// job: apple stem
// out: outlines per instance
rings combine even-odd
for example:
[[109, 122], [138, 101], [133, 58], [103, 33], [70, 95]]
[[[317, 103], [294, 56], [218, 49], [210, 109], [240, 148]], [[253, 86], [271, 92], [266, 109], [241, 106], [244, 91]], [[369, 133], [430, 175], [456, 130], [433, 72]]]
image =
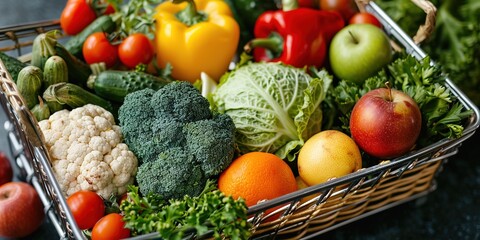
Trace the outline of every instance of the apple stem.
[[391, 85], [389, 81], [385, 82], [386, 89], [387, 88], [389, 91], [388, 90], [389, 94], [389, 101], [393, 101], [392, 90]]
[[358, 44], [358, 41], [354, 34], [350, 31], [348, 31], [352, 38], [355, 44]]

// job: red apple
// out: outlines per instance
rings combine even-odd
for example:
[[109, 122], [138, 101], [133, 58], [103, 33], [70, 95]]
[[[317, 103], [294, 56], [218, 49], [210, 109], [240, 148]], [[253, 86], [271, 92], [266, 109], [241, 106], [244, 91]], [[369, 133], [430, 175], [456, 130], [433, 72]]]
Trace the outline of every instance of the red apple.
[[11, 166], [10, 161], [4, 152], [0, 152], [0, 186], [5, 183], [12, 181], [13, 175], [13, 171]]
[[380, 158], [391, 158], [400, 156], [412, 149], [416, 142], [421, 130], [422, 120], [420, 109], [414, 100], [404, 92], [394, 89], [380, 88], [370, 91], [360, 98], [353, 108], [350, 119], [350, 128], [352, 137], [359, 147], [372, 156]]
[[10, 182], [0, 186], [0, 237], [17, 238], [24, 237], [29, 235], [39, 228], [43, 221], [44, 217], [43, 205], [37, 191], [29, 184], [22, 182]]

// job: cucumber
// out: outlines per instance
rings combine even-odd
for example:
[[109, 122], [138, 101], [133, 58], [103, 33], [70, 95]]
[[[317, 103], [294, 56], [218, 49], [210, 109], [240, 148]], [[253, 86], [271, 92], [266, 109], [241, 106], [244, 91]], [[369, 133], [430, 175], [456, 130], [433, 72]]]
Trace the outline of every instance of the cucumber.
[[62, 45], [58, 42], [55, 46], [56, 55], [60, 56], [66, 62], [68, 70], [68, 81], [72, 83], [76, 84], [82, 87], [87, 87], [87, 81], [89, 77], [92, 73], [92, 71], [89, 65], [73, 55]]
[[43, 98], [48, 102], [55, 101], [61, 104], [65, 104], [73, 108], [81, 107], [87, 104], [93, 104], [102, 107], [106, 110], [114, 114], [114, 109], [112, 105], [109, 101], [102, 98], [96, 95], [77, 85], [70, 83], [66, 83], [64, 82], [51, 85], [45, 90], [43, 94]]
[[[42, 91], [43, 91], [51, 85], [62, 82], [68, 82], [68, 70], [66, 62], [60, 57], [55, 55], [49, 58], [45, 63], [43, 74], [43, 78]], [[52, 113], [62, 110], [64, 107], [63, 105], [57, 102], [46, 102]]]
[[30, 109], [34, 107], [38, 102], [38, 98], [39, 92], [41, 88], [42, 83], [43, 73], [41, 69], [32, 65], [30, 65], [23, 68], [19, 73], [16, 85], [18, 90], [25, 102], [26, 106]]
[[9, 72], [12, 79], [15, 84], [16, 82], [18, 77], [18, 73], [25, 67], [27, 66], [27, 64], [22, 62], [19, 60], [0, 51], [0, 59], [3, 63], [4, 64], [7, 71]]
[[120, 103], [124, 100], [125, 96], [129, 93], [147, 88], [150, 88], [154, 90], [158, 90], [172, 81], [170, 80], [158, 77], [147, 73], [130, 71], [111, 70], [107, 70], [94, 75], [90, 78], [87, 85], [89, 88], [93, 89], [96, 94], [106, 99]]
[[108, 15], [103, 15], [97, 18], [78, 34], [70, 38], [65, 42], [64, 47], [71, 53], [78, 58], [83, 59], [82, 48], [85, 41], [90, 34], [97, 32], [101, 32], [112, 33], [116, 29], [117, 25], [112, 17]]

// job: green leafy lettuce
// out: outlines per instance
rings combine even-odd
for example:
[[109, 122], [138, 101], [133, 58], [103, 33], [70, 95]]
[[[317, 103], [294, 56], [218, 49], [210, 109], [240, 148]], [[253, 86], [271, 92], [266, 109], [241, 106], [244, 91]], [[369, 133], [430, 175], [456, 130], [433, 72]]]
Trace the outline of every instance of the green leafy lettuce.
[[228, 114], [233, 120], [237, 129], [236, 139], [240, 152], [260, 151], [274, 153], [283, 159], [294, 160], [296, 154], [306, 139], [321, 130], [322, 116], [322, 109], [319, 107], [333, 78], [325, 71], [320, 71], [317, 78], [313, 78], [303, 69], [296, 68], [279, 63], [257, 63], [249, 62], [241, 66], [224, 76], [212, 97], [213, 101], [212, 105], [218, 112]]

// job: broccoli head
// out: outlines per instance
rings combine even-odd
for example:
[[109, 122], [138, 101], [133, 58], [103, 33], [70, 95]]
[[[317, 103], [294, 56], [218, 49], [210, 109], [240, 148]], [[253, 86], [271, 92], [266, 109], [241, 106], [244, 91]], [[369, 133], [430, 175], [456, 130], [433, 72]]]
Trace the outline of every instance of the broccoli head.
[[136, 155], [139, 161], [139, 168], [136, 179], [142, 194], [153, 192], [162, 194], [166, 198], [180, 198], [187, 194], [193, 196], [198, 195], [202, 190], [208, 179], [222, 172], [233, 160], [235, 149], [235, 126], [232, 120], [228, 115], [211, 112], [208, 100], [189, 82], [177, 81], [168, 84], [157, 91], [147, 89], [138, 91], [128, 94], [119, 110], [119, 124], [127, 144]]

